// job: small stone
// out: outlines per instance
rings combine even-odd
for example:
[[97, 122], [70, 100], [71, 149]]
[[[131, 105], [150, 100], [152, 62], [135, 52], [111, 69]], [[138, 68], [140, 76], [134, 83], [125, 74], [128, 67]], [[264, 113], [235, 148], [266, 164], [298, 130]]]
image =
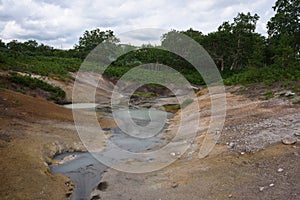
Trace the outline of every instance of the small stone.
[[108, 187], [108, 184], [105, 180], [104, 182], [100, 182], [97, 187], [97, 189], [101, 191], [105, 191]]
[[259, 187], [259, 191], [262, 192], [263, 191], [265, 187]]
[[239, 153], [242, 155], [243, 155], [246, 153], [244, 152]]
[[282, 139], [282, 143], [286, 145], [292, 145], [296, 143], [298, 141], [294, 138], [290, 137], [286, 137]]
[[176, 156], [176, 153], [173, 152], [169, 155]]
[[300, 132], [296, 132], [298, 133], [294, 133], [295, 136], [300, 137]]
[[234, 142], [231, 142], [228, 144], [229, 148], [232, 148], [230, 149], [234, 148], [235, 144]]
[[228, 194], [228, 198], [232, 198], [232, 197], [231, 193], [229, 196]]
[[73, 194], [71, 193], [73, 192], [69, 191], [64, 195], [68, 198]]
[[178, 186], [178, 184], [177, 183], [173, 183], [171, 187], [173, 188], [177, 188]]
[[295, 95], [296, 94], [290, 91], [289, 91], [287, 92], [286, 92], [284, 96], [286, 97], [290, 97]]
[[268, 186], [273, 187], [274, 187], [274, 184], [272, 183]]
[[277, 170], [279, 173], [285, 171], [281, 168], [280, 168]]
[[97, 200], [101, 199], [100, 195], [96, 195], [92, 197], [91, 200]]

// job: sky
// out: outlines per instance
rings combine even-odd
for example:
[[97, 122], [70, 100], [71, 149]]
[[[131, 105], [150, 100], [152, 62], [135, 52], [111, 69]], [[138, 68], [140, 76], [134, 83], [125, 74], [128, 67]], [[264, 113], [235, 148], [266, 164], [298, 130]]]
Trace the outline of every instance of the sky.
[[255, 14], [256, 13], [261, 17], [257, 24], [257, 32], [266, 35], [266, 25], [269, 20], [274, 14], [272, 7], [276, 0], [168, 0], [74, 0], [70, 1], [66, 0], [0, 0], [0, 39], [6, 43], [14, 39], [22, 42], [32, 39], [44, 44], [59, 48], [67, 49], [72, 47], [78, 43], [79, 37], [83, 35], [84, 31], [99, 28], [104, 31], [112, 29], [117, 37], [123, 33], [133, 31], [129, 40], [123, 42], [121, 37], [121, 43], [128, 43], [138, 45], [142, 43], [157, 43], [158, 36], [150, 31], [134, 31], [146, 28], [156, 28], [168, 31], [173, 29], [178, 30], [186, 30], [190, 28], [201, 31], [206, 34], [215, 31], [223, 22], [228, 21], [232, 22], [234, 17], [240, 12]]

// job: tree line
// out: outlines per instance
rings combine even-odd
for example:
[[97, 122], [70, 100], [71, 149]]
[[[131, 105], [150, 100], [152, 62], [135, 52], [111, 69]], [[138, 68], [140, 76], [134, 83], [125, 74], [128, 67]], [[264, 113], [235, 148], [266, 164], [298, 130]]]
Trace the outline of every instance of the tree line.
[[[203, 46], [208, 52], [224, 76], [228, 74], [230, 75], [239, 71], [256, 68], [255, 69], [266, 67], [276, 67], [285, 69], [290, 68], [300, 69], [300, 0], [277, 0], [273, 7], [275, 14], [267, 24], [268, 36], [266, 37], [255, 31], [257, 22], [260, 18], [257, 14], [245, 13], [240, 13], [234, 18], [232, 22], [227, 21], [222, 23], [215, 32], [204, 34], [200, 31], [191, 28], [185, 31], [181, 31], [173, 30], [164, 34], [161, 38], [162, 45], [170, 39], [170, 35], [175, 32], [182, 33], [190, 37]], [[21, 55], [37, 55], [84, 59], [97, 45], [103, 42], [107, 42], [118, 45], [119, 41], [112, 30], [102, 31], [98, 28], [90, 31], [85, 31], [73, 48], [68, 50], [61, 50], [42, 44], [38, 44], [35, 40], [31, 40], [24, 42], [20, 42], [14, 40], [6, 44], [0, 40], [0, 52], [7, 52], [16, 56]], [[115, 70], [107, 70], [115, 76], [120, 76], [127, 69], [145, 63], [159, 63], [171, 66], [190, 77], [190, 79], [195, 80], [200, 78], [193, 73], [193, 67], [181, 57], [149, 45], [142, 45], [143, 48], [129, 47], [133, 50], [122, 56], [112, 63]], [[117, 74], [117, 69], [122, 72]], [[120, 49], [124, 48], [119, 46]]]

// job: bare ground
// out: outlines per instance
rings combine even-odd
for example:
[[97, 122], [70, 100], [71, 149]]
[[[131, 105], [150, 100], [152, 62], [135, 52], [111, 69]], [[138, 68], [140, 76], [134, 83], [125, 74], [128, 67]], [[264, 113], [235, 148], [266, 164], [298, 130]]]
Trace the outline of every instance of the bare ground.
[[[134, 174], [124, 173], [110, 169], [105, 173], [102, 181], [107, 183], [107, 188], [95, 192], [103, 199], [241, 199], [300, 199], [300, 152], [299, 137], [296, 145], [285, 145], [281, 143], [281, 139], [288, 136], [295, 138], [294, 133], [300, 132], [299, 106], [283, 100], [277, 99], [266, 101], [228, 93], [227, 98], [228, 107], [225, 125], [220, 138], [213, 151], [205, 159], [199, 159], [197, 155], [205, 134], [205, 129], [199, 132], [191, 149], [173, 164], [161, 170], [144, 174]], [[71, 111], [41, 99], [31, 97], [7, 90], [0, 89], [0, 167], [1, 171], [0, 178], [1, 182], [0, 195], [1, 199], [66, 199], [66, 193], [72, 190], [72, 186], [68, 186], [68, 179], [60, 175], [51, 175], [47, 163], [51, 163], [51, 156], [65, 151], [84, 150], [78, 138], [73, 122]], [[204, 97], [204, 91], [198, 101], [185, 108], [192, 113], [195, 103], [199, 103], [203, 116], [202, 127], [208, 126], [210, 99]], [[178, 119], [174, 117], [168, 133], [172, 135]], [[112, 121], [101, 122], [109, 127]], [[280, 167], [283, 172], [277, 172]], [[230, 143], [235, 144], [230, 147]]]

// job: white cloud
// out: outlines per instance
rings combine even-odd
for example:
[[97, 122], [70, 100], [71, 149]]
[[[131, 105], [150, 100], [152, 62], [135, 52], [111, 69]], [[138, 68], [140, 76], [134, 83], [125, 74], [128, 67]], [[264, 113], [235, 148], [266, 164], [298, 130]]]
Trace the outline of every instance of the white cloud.
[[[275, 0], [226, 0], [222, 1], [216, 0], [188, 0], [184, 1], [176, 0], [117, 0], [113, 1], [109, 0], [94, 1], [90, 0], [75, 0], [71, 1], [63, 0], [0, 0], [0, 31], [0, 37], [6, 41], [17, 39], [21, 41], [32, 39], [57, 47], [69, 48], [73, 46], [85, 30], [89, 30], [98, 27], [104, 30], [111, 29], [117, 34], [135, 29], [144, 28], [154, 28], [184, 30], [191, 28], [196, 29], [205, 33], [217, 30], [217, 27], [225, 21], [231, 21], [236, 16], [238, 12], [248, 12], [260, 14], [261, 18], [257, 26], [257, 30], [265, 35], [266, 31], [266, 24], [270, 17], [274, 14], [272, 10]], [[152, 39], [146, 38], [150, 41]]]

